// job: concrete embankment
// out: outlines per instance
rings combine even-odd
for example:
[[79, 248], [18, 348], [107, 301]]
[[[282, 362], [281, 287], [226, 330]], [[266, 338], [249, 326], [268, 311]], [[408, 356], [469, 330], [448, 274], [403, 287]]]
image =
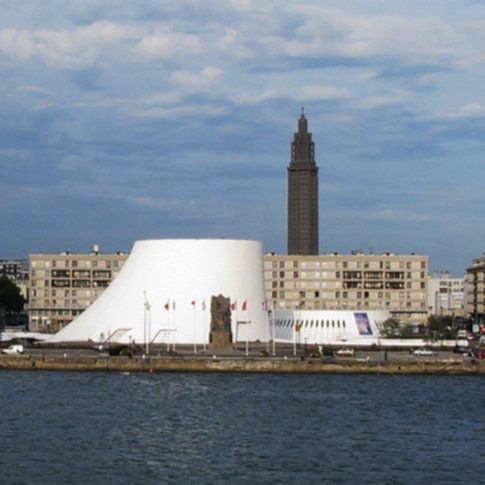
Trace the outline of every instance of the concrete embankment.
[[317, 359], [304, 360], [259, 358], [255, 359], [233, 359], [229, 358], [213, 359], [171, 358], [151, 358], [103, 357], [15, 356], [0, 356], [0, 370], [88, 371], [145, 372], [236, 372], [259, 373], [311, 373], [334, 374], [384, 374], [397, 375], [401, 374], [444, 375], [485, 375], [485, 365], [481, 361], [429, 360], [408, 363], [361, 361], [354, 360], [342, 361], [324, 361]]

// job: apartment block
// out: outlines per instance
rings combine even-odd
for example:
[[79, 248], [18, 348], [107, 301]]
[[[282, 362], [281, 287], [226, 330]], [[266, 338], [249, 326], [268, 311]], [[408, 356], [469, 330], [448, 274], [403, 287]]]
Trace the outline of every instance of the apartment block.
[[466, 282], [466, 294], [467, 312], [468, 316], [476, 322], [485, 323], [485, 254], [483, 256], [472, 261], [472, 266], [467, 269]]
[[406, 322], [426, 322], [428, 314], [427, 289], [428, 256], [419, 255], [399, 255], [392, 253], [378, 254], [365, 254], [355, 250], [351, 255], [343, 255], [336, 253], [308, 256], [281, 255], [272, 253], [264, 256], [264, 272], [267, 299], [278, 309], [291, 308], [344, 310], [388, 310], [394, 317]]
[[430, 315], [453, 316], [458, 316], [463, 317], [465, 312], [465, 278], [453, 278], [449, 272], [434, 273], [428, 277], [428, 310]]
[[129, 255], [121, 251], [114, 254], [102, 254], [95, 245], [91, 254], [74, 254], [70, 252], [65, 252], [58, 254], [32, 254], [29, 258], [29, 272], [30, 270], [28, 313], [31, 331], [55, 333], [69, 323], [80, 314], [98, 298], [118, 274]]

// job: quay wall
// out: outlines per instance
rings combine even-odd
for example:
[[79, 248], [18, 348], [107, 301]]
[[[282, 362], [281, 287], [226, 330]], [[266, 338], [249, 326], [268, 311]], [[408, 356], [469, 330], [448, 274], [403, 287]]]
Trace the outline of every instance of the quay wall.
[[0, 356], [0, 370], [79, 371], [149, 372], [235, 372], [258, 373], [367, 374], [381, 374], [398, 375], [402, 374], [429, 375], [485, 375], [485, 364], [480, 361], [462, 361], [446, 359], [423, 360], [416, 362], [399, 362], [345, 361], [325, 361], [318, 359], [297, 360], [293, 359], [271, 359], [267, 358], [249, 359], [240, 359], [222, 358], [218, 359], [172, 358], [157, 358], [100, 357], [18, 356]]

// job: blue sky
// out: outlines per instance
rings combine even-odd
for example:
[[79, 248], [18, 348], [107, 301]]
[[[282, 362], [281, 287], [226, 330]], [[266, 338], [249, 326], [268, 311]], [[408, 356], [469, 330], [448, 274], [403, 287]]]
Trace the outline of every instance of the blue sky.
[[432, 270], [449, 270], [458, 275], [485, 250], [485, 83], [485, 2], [460, 0], [418, 1], [215, 1], [101, 1], [27, 0], [20, 2], [0, 1], [0, 257], [26, 257], [30, 252], [87, 251], [98, 242], [104, 251], [129, 250], [136, 239], [166, 237], [233, 237], [263, 240], [266, 251], [286, 252], [286, 173], [291, 139], [303, 104], [316, 145], [316, 156], [320, 169], [320, 251], [348, 252], [353, 249], [429, 254]]

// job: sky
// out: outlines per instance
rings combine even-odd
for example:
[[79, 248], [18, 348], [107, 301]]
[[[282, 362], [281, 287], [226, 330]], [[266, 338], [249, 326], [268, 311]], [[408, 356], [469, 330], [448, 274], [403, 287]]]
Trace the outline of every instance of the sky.
[[135, 240], [151, 238], [220, 237], [262, 240], [266, 251], [286, 252], [286, 197], [290, 144], [303, 105], [314, 140], [319, 168], [320, 252], [348, 253], [352, 250], [428, 254], [431, 270], [448, 270], [458, 277], [485, 249], [485, 1], [449, 0], [252, 1], [248, 0], [145, 0], [77, 1], [53, 0], [0, 1], [0, 258], [26, 258], [30, 252], [89, 251], [96, 242], [104, 252], [130, 250]]

